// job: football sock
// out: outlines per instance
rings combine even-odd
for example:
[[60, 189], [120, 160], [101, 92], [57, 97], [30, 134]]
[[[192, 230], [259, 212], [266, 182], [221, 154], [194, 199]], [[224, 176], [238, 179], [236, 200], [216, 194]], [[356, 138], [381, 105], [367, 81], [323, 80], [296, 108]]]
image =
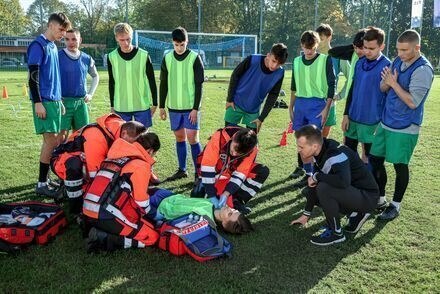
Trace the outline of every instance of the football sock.
[[179, 169], [185, 171], [186, 171], [186, 164], [187, 152], [187, 148], [186, 141], [182, 141], [184, 142], [176, 142], [176, 148], [178, 160]]
[[39, 177], [38, 182], [45, 183], [47, 182], [49, 169], [49, 164], [41, 162], [40, 161], [39, 168]]
[[201, 149], [201, 144], [198, 142], [194, 144], [190, 144], [191, 148], [191, 153], [194, 166], [196, 169], [197, 159], [197, 158], [200, 153], [202, 148]]

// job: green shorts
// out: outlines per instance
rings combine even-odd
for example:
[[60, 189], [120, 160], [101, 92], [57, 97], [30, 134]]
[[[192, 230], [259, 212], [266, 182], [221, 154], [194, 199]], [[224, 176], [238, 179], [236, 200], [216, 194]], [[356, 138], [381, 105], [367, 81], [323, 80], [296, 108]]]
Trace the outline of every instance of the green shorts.
[[379, 125], [375, 134], [370, 154], [380, 157], [384, 157], [387, 162], [393, 163], [398, 163], [409, 164], [412, 155], [418, 140], [419, 134], [408, 134], [396, 132], [385, 129], [380, 125]]
[[235, 106], [235, 110], [231, 107], [228, 108], [225, 113], [224, 120], [229, 123], [236, 124], [238, 124], [237, 125], [241, 123], [245, 125], [249, 128], [255, 128], [257, 127], [255, 123], [250, 123], [255, 120], [259, 118], [259, 113], [257, 113], [251, 114], [246, 112], [239, 108], [239, 107]]
[[51, 101], [49, 102], [43, 102], [43, 106], [45, 107], [46, 111], [46, 118], [42, 119], [37, 117], [35, 111], [35, 105], [33, 102], [32, 105], [34, 123], [36, 134], [51, 133], [60, 133], [61, 117], [61, 101]]
[[332, 105], [329, 110], [329, 113], [325, 126], [332, 126], [336, 125], [336, 106], [334, 105]]
[[355, 122], [351, 120], [349, 120], [349, 125], [348, 129], [344, 134], [346, 137], [357, 140], [361, 143], [372, 143], [374, 139], [374, 134], [377, 128], [377, 124], [373, 125], [367, 125]]
[[84, 98], [63, 98], [63, 103], [65, 107], [65, 115], [62, 115], [61, 120], [61, 125], [60, 130], [68, 130], [72, 129], [75, 131], [88, 124], [89, 124], [89, 116], [87, 104], [84, 102]]

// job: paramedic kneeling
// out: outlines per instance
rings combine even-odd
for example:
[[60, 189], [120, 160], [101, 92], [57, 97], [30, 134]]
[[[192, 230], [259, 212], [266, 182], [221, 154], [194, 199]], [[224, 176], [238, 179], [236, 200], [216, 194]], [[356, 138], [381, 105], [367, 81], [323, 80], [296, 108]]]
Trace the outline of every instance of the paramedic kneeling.
[[109, 252], [113, 249], [134, 247], [141, 248], [155, 244], [159, 236], [154, 227], [147, 219], [147, 217], [153, 218], [149, 202], [153, 202], [156, 197], [163, 198], [173, 194], [169, 191], [161, 189], [148, 189], [148, 185], [151, 174], [151, 168], [155, 161], [153, 157], [160, 147], [160, 142], [157, 134], [144, 132], [138, 136], [135, 142], [130, 143], [122, 139], [117, 139], [109, 150], [107, 159], [102, 163], [100, 169], [85, 194], [83, 206], [83, 213], [86, 221], [92, 228], [89, 233], [88, 244], [88, 252], [99, 250], [103, 234], [115, 242], [107, 242]]

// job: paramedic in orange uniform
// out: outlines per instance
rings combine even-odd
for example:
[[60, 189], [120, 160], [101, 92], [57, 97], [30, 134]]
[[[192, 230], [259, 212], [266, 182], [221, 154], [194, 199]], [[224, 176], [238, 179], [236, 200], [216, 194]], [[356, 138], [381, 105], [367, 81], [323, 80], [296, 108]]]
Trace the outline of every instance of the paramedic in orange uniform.
[[51, 159], [51, 166], [52, 170], [62, 181], [63, 179], [70, 205], [70, 211], [74, 214], [78, 214], [81, 210], [83, 193], [87, 182], [94, 178], [102, 162], [106, 157], [110, 147], [114, 140], [118, 138], [122, 138], [129, 142], [133, 142], [139, 134], [147, 130], [142, 124], [134, 121], [126, 122], [115, 114], [108, 114], [98, 118], [95, 124], [90, 124], [82, 128], [70, 135], [66, 142], [57, 147]]
[[208, 197], [215, 203], [215, 196], [218, 200], [217, 208], [227, 205], [240, 211], [245, 214], [249, 213], [251, 209], [244, 205], [261, 190], [262, 185], [269, 175], [269, 168], [255, 162], [258, 153], [257, 140], [257, 136], [254, 131], [246, 128], [231, 126], [216, 131], [212, 136], [199, 159], [201, 182]]
[[[156, 161], [152, 158], [160, 147], [160, 141], [156, 134], [144, 132], [132, 144], [119, 138], [114, 142], [108, 153], [107, 159], [103, 162], [99, 171], [85, 194], [83, 208], [83, 213], [88, 224], [93, 227], [89, 232], [88, 245], [89, 251], [94, 250], [98, 243], [112, 244], [117, 247], [129, 248], [134, 247], [140, 248], [153, 245], [158, 240], [158, 233], [154, 230], [154, 226], [148, 221], [156, 218], [157, 211], [156, 206], [162, 199], [171, 195], [170, 191], [155, 188], [149, 189], [152, 164]], [[101, 239], [114, 238], [112, 242]], [[113, 248], [107, 248], [110, 252]]]

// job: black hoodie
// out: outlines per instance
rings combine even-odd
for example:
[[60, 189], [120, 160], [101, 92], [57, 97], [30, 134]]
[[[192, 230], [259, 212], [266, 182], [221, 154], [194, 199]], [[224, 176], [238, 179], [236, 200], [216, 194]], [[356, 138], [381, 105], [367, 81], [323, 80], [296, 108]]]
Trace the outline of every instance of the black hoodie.
[[334, 140], [324, 138], [324, 142], [321, 150], [318, 156], [315, 156], [315, 171], [314, 178], [319, 182], [324, 182], [336, 188], [348, 188], [350, 185], [358, 189], [376, 193], [380, 192], [378, 186], [373, 176], [365, 164], [360, 158], [359, 155], [346, 146], [341, 144]]

